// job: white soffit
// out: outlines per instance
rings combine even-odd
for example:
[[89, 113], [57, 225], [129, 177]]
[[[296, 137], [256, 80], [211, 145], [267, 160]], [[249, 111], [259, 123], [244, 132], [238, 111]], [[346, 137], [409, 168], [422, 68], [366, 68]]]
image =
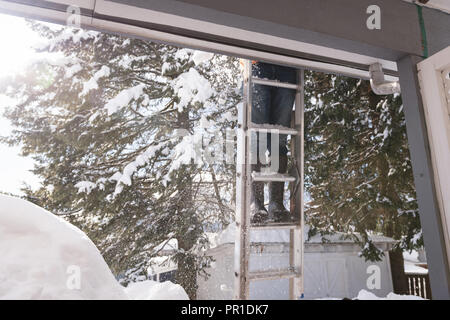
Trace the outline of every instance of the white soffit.
[[396, 62], [348, 52], [343, 50], [334, 49], [326, 47], [278, 37], [241, 29], [198, 20], [152, 10], [101, 0], [97, 0], [95, 4], [95, 13], [111, 16], [119, 16], [122, 18], [145, 22], [150, 22], [163, 25], [182, 28], [187, 28], [194, 31], [203, 32], [225, 37], [232, 37], [243, 41], [263, 43], [275, 47], [282, 47], [291, 50], [302, 52], [319, 56], [327, 57], [356, 63], [364, 65], [369, 65], [377, 62], [381, 63], [384, 69], [397, 71], [397, 67]]
[[[369, 65], [377, 62], [381, 63], [384, 69], [397, 71], [396, 62], [353, 53], [345, 51], [267, 35], [262, 33], [253, 32], [160, 12], [101, 0], [86, 0], [70, 1], [61, 0], [52, 2], [66, 4], [70, 2], [83, 8], [92, 10], [99, 14], [141, 21], [148, 21], [158, 24], [183, 28], [187, 27], [191, 30], [202, 32], [206, 30], [210, 33], [227, 37], [231, 36], [244, 41], [257, 42], [307, 53], [365, 65]], [[276, 63], [281, 63], [360, 78], [370, 79], [368, 70], [361, 70], [349, 67], [285, 56], [235, 47], [230, 45], [218, 44], [207, 41], [151, 30], [122, 23], [113, 22], [81, 15], [82, 27], [125, 34], [194, 48], [201, 50], [219, 52], [227, 54], [250, 58], [254, 58]], [[68, 17], [68, 13], [29, 5], [0, 0], [0, 11], [35, 19], [59, 23], [64, 23]], [[397, 81], [398, 77], [386, 75], [386, 81]]]

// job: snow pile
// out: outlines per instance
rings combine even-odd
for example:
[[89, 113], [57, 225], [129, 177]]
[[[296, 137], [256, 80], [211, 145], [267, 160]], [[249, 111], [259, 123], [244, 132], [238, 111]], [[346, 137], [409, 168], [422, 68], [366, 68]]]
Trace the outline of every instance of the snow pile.
[[123, 289], [116, 280], [98, 250], [89, 238], [80, 230], [64, 220], [33, 204], [22, 199], [0, 195], [0, 299], [126, 299]]
[[[373, 293], [369, 291], [363, 289], [361, 289], [356, 297], [351, 300], [427, 300], [420, 297], [412, 295], [403, 295], [395, 294], [391, 292], [385, 297], [379, 297], [377, 296]], [[342, 300], [342, 298], [326, 297], [328, 298], [320, 298], [314, 300]]]
[[167, 281], [161, 283], [154, 281], [149, 280], [141, 282], [131, 283], [124, 290], [131, 300], [189, 300], [188, 296], [185, 291], [180, 285]]
[[193, 62], [194, 60], [195, 65], [198, 65], [207, 61], [211, 60], [214, 55], [215, 54], [207, 52], [201, 51], [195, 51], [192, 57]]
[[384, 298], [379, 297], [372, 293], [366, 290], [362, 289], [358, 294], [358, 296], [354, 299], [361, 300], [426, 300], [422, 298], [417, 296], [411, 295], [400, 295], [392, 293], [390, 293]]
[[153, 281], [146, 281], [129, 284], [127, 288], [123, 288], [116, 280], [98, 250], [89, 238], [80, 230], [66, 221], [39, 207], [27, 201], [10, 196], [0, 195], [0, 300], [7, 299], [126, 299], [161, 300], [187, 300], [188, 296], [182, 287], [169, 281], [161, 283]]

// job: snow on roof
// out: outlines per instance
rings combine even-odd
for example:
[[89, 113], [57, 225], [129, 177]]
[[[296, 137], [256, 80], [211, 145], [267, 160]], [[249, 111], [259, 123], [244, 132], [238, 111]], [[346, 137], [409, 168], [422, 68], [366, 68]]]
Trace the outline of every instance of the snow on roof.
[[404, 264], [404, 269], [405, 273], [424, 274], [428, 274], [428, 269], [422, 267], [417, 264], [424, 263], [419, 261], [419, 254], [417, 251], [413, 250], [410, 252], [403, 252]]
[[175, 261], [169, 256], [155, 256], [157, 257], [153, 257], [149, 260], [150, 266], [147, 270], [148, 274], [154, 275], [160, 273], [171, 271], [177, 269], [177, 265]]
[[152, 250], [155, 252], [162, 252], [176, 250], [178, 249], [178, 243], [177, 239], [173, 238], [170, 239], [165, 241], [161, 243]]
[[415, 264], [408, 261], [404, 261], [404, 272], [407, 274], [428, 274], [428, 269], [421, 267]]

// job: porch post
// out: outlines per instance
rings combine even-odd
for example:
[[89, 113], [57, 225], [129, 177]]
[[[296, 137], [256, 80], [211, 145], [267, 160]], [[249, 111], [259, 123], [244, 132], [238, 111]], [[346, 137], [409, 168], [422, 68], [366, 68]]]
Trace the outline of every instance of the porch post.
[[432, 295], [432, 299], [450, 299], [450, 273], [444, 240], [441, 216], [437, 201], [430, 150], [423, 107], [417, 73], [417, 69], [416, 65], [422, 60], [418, 57], [409, 55], [397, 61], [399, 73], [403, 104], [403, 110], [405, 115], [409, 147], [411, 158], [418, 203], [420, 218], [423, 234], [428, 266]]

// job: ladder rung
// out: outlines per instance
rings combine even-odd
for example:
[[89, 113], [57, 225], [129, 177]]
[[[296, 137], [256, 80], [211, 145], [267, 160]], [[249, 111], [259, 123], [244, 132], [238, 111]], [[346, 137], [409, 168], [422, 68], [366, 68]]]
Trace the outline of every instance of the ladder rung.
[[298, 131], [294, 129], [287, 127], [280, 126], [276, 125], [270, 125], [264, 124], [266, 125], [260, 125], [252, 123], [249, 127], [248, 130], [258, 132], [263, 132], [274, 133], [290, 135], [297, 135]]
[[302, 276], [300, 274], [300, 273], [295, 271], [291, 268], [287, 269], [273, 270], [262, 271], [258, 271], [250, 272], [248, 276], [250, 281], [273, 280], [288, 278], [293, 278]]
[[297, 223], [285, 223], [269, 222], [271, 223], [259, 224], [251, 224], [251, 226], [250, 226], [252, 230], [277, 229], [297, 229], [301, 227], [301, 224]]
[[256, 172], [252, 172], [252, 175], [253, 181], [272, 182], [293, 182], [297, 179], [296, 178], [287, 174], [274, 173]]
[[271, 80], [258, 78], [253, 76], [251, 81], [256, 84], [258, 84], [270, 86], [279, 87], [297, 90], [301, 90], [301, 86], [297, 84], [288, 83], [282, 82], [275, 80]]

